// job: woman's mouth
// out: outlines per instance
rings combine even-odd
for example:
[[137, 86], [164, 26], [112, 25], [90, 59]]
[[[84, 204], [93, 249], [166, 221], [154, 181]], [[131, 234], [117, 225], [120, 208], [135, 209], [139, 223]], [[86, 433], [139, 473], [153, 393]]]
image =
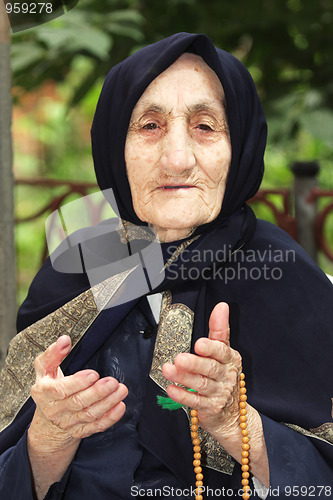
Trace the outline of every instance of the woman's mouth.
[[170, 189], [168, 190], [177, 189], [189, 189], [195, 187], [191, 185], [168, 185], [166, 186], [161, 186], [160, 189]]

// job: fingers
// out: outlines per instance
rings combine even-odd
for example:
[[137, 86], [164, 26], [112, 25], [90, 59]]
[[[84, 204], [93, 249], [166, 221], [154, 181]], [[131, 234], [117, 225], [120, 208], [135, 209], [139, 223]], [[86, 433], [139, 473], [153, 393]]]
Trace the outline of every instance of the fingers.
[[229, 323], [229, 307], [227, 303], [219, 302], [214, 308], [211, 314], [209, 322], [209, 338], [213, 340], [217, 340], [226, 344], [229, 345], [230, 332]]
[[196, 341], [194, 348], [195, 352], [198, 356], [193, 360], [188, 360], [189, 363], [195, 367], [195, 359], [201, 366], [202, 362], [202, 358], [210, 358], [215, 360], [223, 364], [227, 364], [237, 362], [239, 358], [239, 353], [227, 345], [223, 342], [202, 337]]
[[74, 437], [84, 438], [92, 435], [98, 433], [103, 432], [112, 426], [120, 420], [123, 416], [125, 412], [126, 408], [125, 404], [121, 401], [107, 412], [100, 419], [95, 422], [81, 425], [82, 426], [77, 426], [73, 433]]
[[228, 387], [233, 386], [237, 383], [237, 379], [241, 365], [241, 358], [238, 352], [233, 350], [222, 344], [226, 348], [231, 351], [232, 358], [228, 364], [222, 363], [214, 359], [199, 357], [192, 354], [186, 353], [179, 354], [175, 359], [173, 364], [169, 363], [164, 364], [162, 369], [163, 375], [171, 382], [176, 383], [195, 390], [199, 393], [210, 397], [221, 394], [222, 387]]
[[191, 408], [195, 408], [198, 409], [203, 403], [203, 399], [209, 399], [202, 396], [200, 396], [196, 393], [190, 392], [180, 387], [173, 385], [169, 385], [167, 388], [167, 393], [169, 397], [178, 403], [183, 406], [187, 406]]
[[[190, 388], [196, 392], [189, 391], [177, 385], [170, 384], [167, 388], [167, 392], [170, 398], [182, 405], [200, 410], [200, 419], [202, 420], [204, 412], [208, 418], [224, 413], [223, 419], [229, 413], [229, 409], [233, 404], [235, 400], [234, 394], [238, 387], [238, 375], [239, 369], [237, 365], [233, 364], [224, 365], [214, 360], [203, 358], [203, 371], [208, 375], [203, 375], [203, 373], [192, 373], [178, 367], [180, 362], [175, 359], [175, 364], [165, 364], [163, 367], [163, 374], [171, 383], [178, 384]], [[185, 361], [186, 355], [178, 355]], [[198, 357], [193, 355], [188, 355], [190, 356], [198, 359]], [[211, 370], [210, 366], [213, 366], [213, 373]], [[200, 369], [196, 365], [195, 370]], [[214, 376], [216, 380], [209, 377]], [[236, 409], [238, 412], [238, 407], [236, 404]], [[213, 365], [209, 364], [213, 361]]]
[[[200, 425], [211, 433], [227, 423], [229, 428], [231, 423], [238, 421], [238, 380], [242, 362], [240, 354], [230, 347], [229, 308], [226, 303], [220, 303], [215, 306], [210, 316], [209, 325], [209, 338], [200, 338], [195, 344], [194, 349], [196, 354], [182, 353], [175, 357], [174, 364], [168, 363], [163, 366], [163, 374], [171, 383], [167, 388], [167, 392], [170, 398], [184, 406], [197, 409]], [[191, 392], [175, 384], [180, 384], [197, 392]]]
[[220, 391], [220, 386], [218, 382], [200, 374], [193, 374], [178, 368], [174, 365], [170, 364], [165, 364], [162, 370], [165, 377], [170, 381], [190, 388], [196, 391], [202, 395], [218, 395]]
[[47, 378], [42, 379], [33, 386], [31, 392], [33, 399], [43, 405], [44, 407], [48, 406], [52, 409], [47, 411], [49, 415], [63, 415], [67, 413], [75, 413], [85, 409], [106, 398], [117, 391], [121, 388], [121, 396], [117, 403], [127, 395], [127, 388], [112, 377], [106, 377], [99, 380], [99, 374], [91, 370], [84, 370], [73, 375], [64, 377], [58, 381]]
[[111, 377], [106, 377], [99, 380], [88, 388], [84, 390], [79, 391], [70, 396], [64, 403], [64, 411], [76, 412], [85, 409], [111, 395], [117, 391], [121, 387], [127, 390], [125, 385], [121, 384], [115, 379]]
[[35, 360], [36, 382], [31, 390], [31, 395], [35, 402], [43, 427], [50, 429], [51, 434], [59, 433], [62, 440], [64, 436], [80, 438], [80, 439], [105, 430], [122, 418], [126, 408], [123, 402], [128, 393], [127, 387], [111, 377], [100, 378], [98, 373], [93, 370], [83, 370], [69, 376], [64, 376], [59, 366], [71, 350], [71, 338], [63, 335]]
[[123, 401], [128, 394], [128, 390], [126, 386], [118, 383], [115, 379], [107, 378], [100, 380], [87, 390], [76, 394], [68, 400], [63, 402], [59, 402], [48, 411], [50, 419], [59, 427], [74, 437], [86, 437], [97, 432], [101, 432], [115, 423], [122, 417], [125, 411], [125, 405]]
[[92, 386], [99, 378], [99, 374], [93, 370], [83, 370], [72, 375], [60, 378], [55, 380], [47, 376], [38, 378], [34, 387], [33, 385], [33, 391], [39, 390], [38, 392], [46, 394], [49, 399], [53, 399], [56, 401], [63, 400]]
[[[114, 413], [112, 410], [121, 402], [126, 398], [128, 394], [128, 390], [126, 386], [122, 384], [118, 384], [117, 389], [108, 394], [104, 397], [102, 396], [94, 403], [90, 405], [85, 407], [80, 411], [70, 414], [71, 416], [68, 421], [69, 426], [79, 423], [89, 424], [90, 423], [97, 423], [101, 419], [105, 417], [112, 416], [114, 419]], [[107, 386], [109, 384], [107, 382], [103, 385]]]
[[38, 379], [47, 375], [53, 378], [57, 378], [60, 374], [59, 373], [59, 367], [62, 362], [69, 353], [71, 348], [71, 340], [69, 336], [64, 335], [60, 337], [57, 341], [48, 347], [45, 352], [38, 356], [35, 361], [35, 367], [36, 375], [37, 379]]
[[191, 408], [194, 408], [200, 411], [200, 421], [205, 411], [207, 417], [209, 414], [210, 416], [219, 415], [225, 408], [227, 409], [233, 402], [232, 392], [229, 388], [219, 395], [214, 397], [210, 396], [208, 397], [198, 393], [190, 392], [180, 387], [173, 385], [169, 385], [167, 388], [167, 392], [170, 398], [183, 406], [187, 406]]
[[[125, 410], [125, 406], [122, 402], [128, 394], [128, 388], [110, 376], [98, 380], [99, 375], [91, 370], [85, 370], [72, 376], [64, 377], [59, 381], [46, 377], [36, 382], [31, 391], [33, 398], [47, 421], [72, 437], [86, 437], [96, 432], [101, 432], [104, 425], [110, 426], [121, 418]], [[55, 386], [63, 386], [63, 391], [55, 390]], [[80, 388], [82, 388], [73, 393], [72, 391]], [[56, 393], [58, 399], [54, 398]]]
[[[177, 376], [180, 376], [184, 373], [196, 374], [202, 376], [209, 377], [211, 380], [220, 381], [224, 378], [225, 371], [226, 369], [223, 364], [213, 359], [200, 357], [189, 353], [182, 353], [177, 355], [173, 364], [169, 363], [165, 363], [163, 366], [163, 374], [169, 379], [173, 379]], [[181, 384], [186, 385], [183, 381], [179, 381]]]

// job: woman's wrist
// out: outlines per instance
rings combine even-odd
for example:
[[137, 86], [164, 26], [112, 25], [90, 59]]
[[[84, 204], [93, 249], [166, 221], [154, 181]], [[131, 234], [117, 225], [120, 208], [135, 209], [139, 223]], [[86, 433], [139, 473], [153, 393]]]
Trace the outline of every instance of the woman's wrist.
[[[250, 446], [249, 455], [250, 469], [253, 475], [265, 486], [269, 488], [269, 466], [266, 446], [261, 418], [256, 409], [247, 404], [247, 426]], [[212, 436], [216, 439], [233, 458], [240, 463], [242, 458], [242, 437], [241, 430], [239, 426], [239, 417], [228, 420], [228, 424], [223, 424], [214, 431], [209, 431]]]
[[28, 453], [31, 469], [34, 487], [37, 500], [43, 500], [53, 482], [54, 483], [59, 482], [72, 462], [81, 441], [79, 438], [74, 438], [64, 431], [46, 420], [37, 409], [27, 433], [27, 441]]
[[37, 409], [35, 412], [34, 416], [28, 431], [28, 450], [30, 449], [39, 450], [40, 453], [51, 455], [59, 450], [65, 451], [70, 450], [79, 446], [81, 440], [79, 438], [75, 438], [63, 430], [47, 420]]

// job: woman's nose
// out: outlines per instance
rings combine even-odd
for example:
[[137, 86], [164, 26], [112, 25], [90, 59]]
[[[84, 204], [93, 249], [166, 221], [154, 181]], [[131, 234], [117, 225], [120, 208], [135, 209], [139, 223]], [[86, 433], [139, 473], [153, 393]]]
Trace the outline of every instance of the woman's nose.
[[168, 128], [163, 141], [163, 148], [160, 160], [160, 163], [165, 173], [174, 174], [178, 175], [185, 171], [192, 169], [196, 165], [196, 160], [190, 135], [187, 126], [187, 124], [179, 122], [179, 123], [173, 122]]

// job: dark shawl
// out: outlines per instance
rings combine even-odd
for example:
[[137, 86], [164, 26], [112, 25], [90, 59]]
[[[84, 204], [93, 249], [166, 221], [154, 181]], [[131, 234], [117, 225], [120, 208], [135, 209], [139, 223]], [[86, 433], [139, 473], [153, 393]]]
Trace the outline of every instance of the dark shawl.
[[[180, 257], [168, 268], [163, 282], [155, 291], [171, 290], [173, 303], [183, 303], [195, 312], [192, 342], [208, 333], [208, 318], [216, 302], [225, 301], [230, 304], [231, 345], [241, 353], [247, 381], [249, 401], [262, 415], [270, 463], [272, 485], [309, 484], [326, 483], [332, 461], [332, 448], [326, 438], [332, 439], [331, 409], [330, 356], [332, 349], [332, 334], [333, 316], [332, 307], [333, 289], [323, 274], [290, 237], [270, 224], [256, 221], [252, 211], [245, 203], [258, 190], [263, 174], [263, 156], [266, 138], [265, 118], [251, 77], [242, 64], [231, 55], [215, 47], [206, 36], [180, 33], [141, 50], [113, 68], [107, 76], [98, 104], [92, 128], [93, 155], [98, 183], [101, 189], [113, 189], [121, 217], [135, 224], [145, 225], [137, 217], [133, 209], [124, 161], [124, 147], [128, 125], [133, 107], [151, 81], [186, 51], [199, 54], [218, 75], [225, 92], [232, 148], [232, 160], [221, 212], [215, 221], [196, 230], [200, 236], [186, 249], [187, 263]], [[186, 432], [179, 434], [177, 425], [186, 425], [186, 418], [181, 409], [172, 416], [155, 405], [157, 388], [150, 380], [141, 421], [140, 434], [142, 443], [178, 474], [192, 478], [191, 445]], [[67, 274], [56, 272], [47, 260], [35, 279], [18, 315], [18, 330], [24, 328], [58, 308], [89, 287], [85, 274]], [[104, 342], [103, 317], [104, 311], [63, 366], [67, 374], [78, 370]], [[30, 400], [10, 427], [2, 433], [2, 450], [16, 442], [32, 416], [33, 406]], [[135, 304], [135, 301], [112, 309], [115, 327]], [[232, 259], [229, 251], [255, 252], [255, 261]], [[180, 279], [179, 266], [198, 269], [200, 277], [194, 279], [188, 274]], [[166, 261], [180, 242], [162, 245]], [[269, 249], [282, 251], [283, 258], [278, 264], [269, 253]], [[266, 266], [266, 276], [254, 274], [248, 275], [253, 268]], [[216, 263], [214, 256], [222, 248], [227, 250], [225, 258]], [[226, 281], [224, 272], [228, 269], [236, 271], [234, 279]], [[277, 266], [283, 271], [280, 279], [272, 278], [272, 272]], [[213, 483], [218, 484], [218, 475], [212, 470], [207, 477]], [[279, 422], [300, 426], [297, 433]], [[210, 279], [203, 278], [203, 269], [209, 267]], [[291, 261], [286, 258], [286, 251], [293, 251], [295, 256]], [[190, 259], [195, 255], [201, 255], [200, 263]], [[312, 438], [304, 438], [304, 433], [311, 434]]]

